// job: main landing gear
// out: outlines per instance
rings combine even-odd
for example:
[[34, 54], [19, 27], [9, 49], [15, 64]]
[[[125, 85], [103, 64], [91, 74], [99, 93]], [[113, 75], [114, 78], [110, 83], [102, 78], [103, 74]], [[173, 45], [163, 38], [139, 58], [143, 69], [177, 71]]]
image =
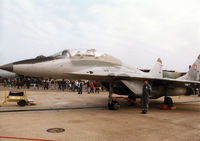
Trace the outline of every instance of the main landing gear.
[[135, 97], [131, 95], [130, 95], [127, 97], [114, 97], [114, 98], [112, 97], [113, 91], [113, 84], [114, 83], [110, 82], [109, 87], [110, 88], [109, 92], [108, 105], [108, 109], [112, 110], [116, 110], [120, 109], [120, 103], [118, 101], [122, 99], [125, 100], [126, 100], [130, 103], [134, 105], [136, 105], [140, 107], [141, 105], [141, 104], [137, 102]]
[[169, 108], [173, 107], [173, 101], [171, 97], [165, 97], [164, 100], [164, 104], [168, 106]]
[[113, 100], [112, 96], [113, 92], [113, 84], [111, 81], [109, 84], [109, 90], [110, 88], [109, 92], [108, 105], [108, 109], [113, 110], [117, 110], [121, 107], [120, 106], [119, 102], [118, 102], [114, 100]]

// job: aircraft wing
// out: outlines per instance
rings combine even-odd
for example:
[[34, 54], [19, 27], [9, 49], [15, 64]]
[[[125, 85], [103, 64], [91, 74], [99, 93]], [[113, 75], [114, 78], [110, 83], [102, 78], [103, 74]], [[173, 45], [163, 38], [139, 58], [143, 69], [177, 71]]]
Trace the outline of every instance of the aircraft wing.
[[143, 81], [147, 80], [152, 82], [156, 82], [155, 81], [164, 85], [167, 84], [183, 85], [188, 84], [199, 84], [200, 86], [200, 81], [181, 80], [180, 79], [160, 78], [158, 78], [150, 76], [148, 73], [138, 72], [129, 70], [117, 69], [112, 70], [104, 68], [95, 68], [91, 69], [87, 69], [82, 71], [73, 72], [69, 73], [65, 73], [65, 76], [69, 78], [71, 77], [79, 79], [97, 80], [102, 81], [109, 81], [114, 80], [112, 81], [119, 80], [138, 80]]

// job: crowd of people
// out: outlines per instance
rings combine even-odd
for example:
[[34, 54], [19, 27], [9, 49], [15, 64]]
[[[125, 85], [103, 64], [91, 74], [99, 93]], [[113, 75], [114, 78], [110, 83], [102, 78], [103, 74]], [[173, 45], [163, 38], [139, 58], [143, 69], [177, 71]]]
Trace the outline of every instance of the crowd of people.
[[16, 79], [9, 79], [5, 80], [2, 82], [4, 87], [7, 88], [27, 89], [40, 90], [42, 89], [47, 90], [54, 90], [67, 91], [78, 92], [78, 94], [82, 94], [83, 90], [87, 91], [88, 94], [93, 93], [99, 93], [99, 92], [104, 90], [102, 85], [99, 82], [86, 80], [75, 80], [73, 81], [62, 79], [57, 80], [53, 79], [42, 79], [36, 78], [34, 79], [30, 78], [26, 78], [20, 79], [22, 78], [18, 78]]

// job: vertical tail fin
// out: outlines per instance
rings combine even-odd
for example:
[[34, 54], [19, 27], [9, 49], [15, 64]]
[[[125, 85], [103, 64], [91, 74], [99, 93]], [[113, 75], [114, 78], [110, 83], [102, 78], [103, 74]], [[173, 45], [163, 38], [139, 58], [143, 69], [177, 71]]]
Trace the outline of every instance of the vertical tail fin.
[[162, 63], [161, 59], [159, 58], [158, 58], [156, 63], [149, 73], [151, 76], [158, 78], [162, 78], [163, 76]]
[[187, 80], [200, 81], [200, 54], [192, 66], [189, 67], [189, 71], [186, 73], [187, 74], [177, 79]]

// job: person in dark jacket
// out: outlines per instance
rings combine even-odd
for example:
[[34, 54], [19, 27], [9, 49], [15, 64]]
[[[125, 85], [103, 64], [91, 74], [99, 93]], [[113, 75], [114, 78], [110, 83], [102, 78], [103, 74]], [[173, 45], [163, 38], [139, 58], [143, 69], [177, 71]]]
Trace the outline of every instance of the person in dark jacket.
[[149, 97], [151, 93], [152, 89], [149, 83], [147, 82], [149, 81], [145, 81], [144, 84], [143, 88], [142, 99], [141, 98], [142, 102], [142, 113], [145, 114], [147, 113], [149, 105]]
[[83, 82], [80, 81], [78, 85], [78, 94], [82, 94], [82, 92]]

